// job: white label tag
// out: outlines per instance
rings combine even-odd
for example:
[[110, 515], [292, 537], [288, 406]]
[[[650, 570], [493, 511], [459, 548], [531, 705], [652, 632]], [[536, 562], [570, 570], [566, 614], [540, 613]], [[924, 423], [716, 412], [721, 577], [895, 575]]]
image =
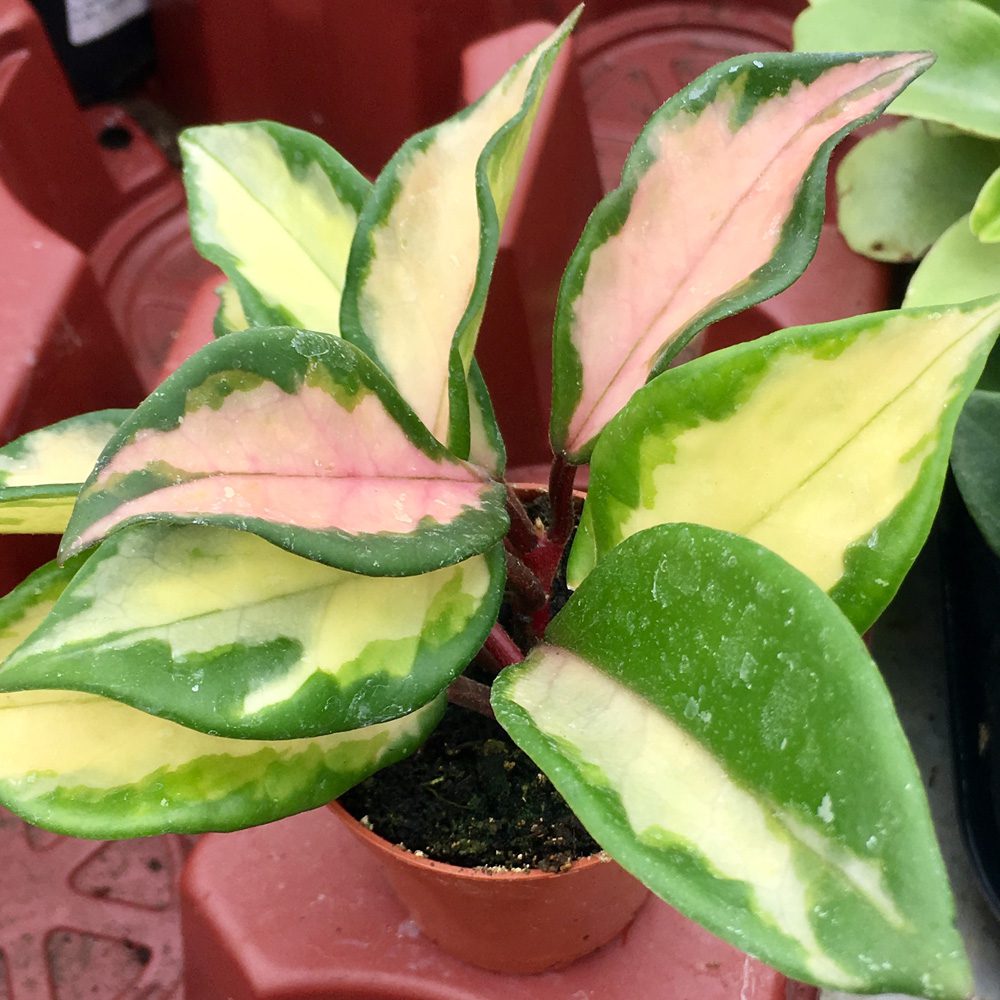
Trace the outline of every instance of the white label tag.
[[67, 32], [70, 43], [75, 46], [81, 46], [110, 34], [122, 25], [146, 13], [149, 5], [149, 0], [65, 0]]

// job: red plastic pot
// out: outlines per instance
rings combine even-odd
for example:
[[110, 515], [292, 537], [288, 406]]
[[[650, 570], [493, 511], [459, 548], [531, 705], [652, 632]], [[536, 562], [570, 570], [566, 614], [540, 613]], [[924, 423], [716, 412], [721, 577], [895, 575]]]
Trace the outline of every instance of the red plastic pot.
[[511, 973], [536, 973], [566, 965], [612, 940], [626, 928], [649, 897], [649, 891], [603, 853], [578, 861], [562, 873], [465, 868], [420, 857], [387, 841], [356, 820], [336, 802], [329, 807], [353, 837], [377, 858], [387, 880], [422, 932], [446, 952], [482, 968]]

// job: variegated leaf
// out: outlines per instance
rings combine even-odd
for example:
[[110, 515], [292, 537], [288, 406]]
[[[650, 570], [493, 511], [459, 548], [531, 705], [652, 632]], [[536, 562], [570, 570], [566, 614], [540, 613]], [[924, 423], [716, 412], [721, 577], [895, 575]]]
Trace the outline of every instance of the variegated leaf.
[[426, 426], [461, 455], [469, 437], [463, 381], [470, 365], [503, 222], [546, 81], [557, 53], [578, 15], [578, 11], [518, 63], [484, 97], [449, 120], [408, 140], [384, 169], [362, 213], [351, 255], [341, 317], [342, 334], [378, 360]]
[[61, 533], [65, 528], [80, 489], [109, 439], [131, 411], [127, 410], [105, 410], [74, 417], [26, 434], [0, 449], [0, 533]]
[[229, 333], [238, 332], [246, 329], [251, 325], [244, 312], [238, 292], [232, 282], [227, 281], [220, 285], [217, 291], [219, 306], [213, 321], [213, 332], [215, 337], [220, 337]]
[[711, 69], [671, 99], [647, 123], [627, 159], [621, 186], [608, 195], [593, 213], [570, 260], [560, 291], [555, 327], [551, 437], [556, 451], [565, 450], [574, 461], [585, 461], [599, 432], [640, 386], [659, 371], [703, 327], [785, 289], [803, 270], [814, 253], [823, 214], [826, 163], [833, 145], [853, 127], [872, 118], [932, 60], [927, 54], [825, 56], [775, 53], [737, 57]]
[[417, 748], [437, 725], [444, 708], [443, 698], [403, 718], [338, 735], [270, 742], [209, 736], [99, 696], [63, 691], [30, 691], [0, 695], [0, 802], [34, 824], [77, 837], [118, 838], [173, 832], [227, 831], [264, 823], [325, 804], [379, 769], [397, 762]]
[[551, 624], [544, 645], [496, 680], [492, 701], [499, 721], [540, 766], [604, 849], [654, 891], [708, 929], [797, 979], [862, 992], [898, 991], [945, 1000], [963, 1000], [972, 984], [954, 921], [953, 905], [917, 770], [879, 672], [849, 623], [824, 593], [775, 554], [745, 539], [698, 525], [658, 525], [629, 539], [596, 570]]
[[372, 185], [319, 137], [275, 123], [263, 121], [189, 128], [180, 137], [193, 237], [200, 252], [224, 271], [238, 290], [244, 312], [253, 325], [287, 324], [336, 333], [347, 260], [359, 213]]
[[929, 72], [893, 102], [890, 112], [953, 125], [969, 133], [1000, 139], [1000, 61], [995, 57], [1000, 49], [1000, 15], [985, 4], [969, 0], [880, 0], [876, 5], [864, 0], [826, 0], [801, 12], [794, 25], [795, 48], [804, 50], [855, 51], [894, 49], [932, 49], [938, 60]]
[[973, 232], [981, 241], [989, 243], [1000, 243], [1000, 167], [987, 180], [978, 195], [971, 214], [970, 225]]
[[927, 536], [942, 487], [954, 426], [963, 403], [973, 388], [1000, 327], [1000, 298], [947, 310], [889, 313], [788, 330], [704, 357], [667, 373], [645, 387], [607, 429], [595, 451], [586, 505], [569, 564], [572, 585], [623, 539], [653, 524], [690, 521], [743, 534], [776, 551], [830, 593], [859, 630], [867, 628], [887, 605]]
[[503, 488], [478, 469], [451, 456], [426, 430], [373, 362], [351, 344], [333, 336], [281, 328], [263, 328], [230, 334], [208, 345], [190, 359], [135, 411], [113, 438], [80, 496], [63, 541], [64, 556], [89, 546], [120, 524], [153, 519], [210, 524], [250, 531], [299, 555], [367, 575], [410, 575], [452, 564], [491, 548], [507, 531]]
[[115, 534], [98, 549], [47, 618], [0, 669], [0, 690], [71, 689], [103, 695], [201, 731], [237, 738], [292, 739], [354, 729], [401, 716], [430, 701], [459, 674], [483, 642], [495, 620], [505, 581], [500, 548], [453, 566], [410, 578], [363, 577], [292, 555], [248, 533], [190, 525], [142, 525]]
[[502, 478], [506, 465], [506, 448], [496, 418], [488, 390], [477, 362], [473, 359], [467, 381], [469, 398], [470, 432], [469, 460], [490, 472], [496, 478]]
[[969, 216], [964, 215], [944, 232], [921, 262], [908, 285], [903, 304], [907, 307], [928, 306], [969, 301], [1000, 293], [1000, 245], [981, 242], [970, 229]]

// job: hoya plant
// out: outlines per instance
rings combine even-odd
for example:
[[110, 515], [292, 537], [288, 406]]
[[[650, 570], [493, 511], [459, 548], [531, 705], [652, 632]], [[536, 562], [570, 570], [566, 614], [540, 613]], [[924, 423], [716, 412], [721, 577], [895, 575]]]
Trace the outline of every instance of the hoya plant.
[[[646, 885], [704, 926], [794, 977], [856, 992], [892, 990], [958, 1000], [972, 987], [919, 775], [879, 674], [860, 638], [890, 600], [930, 529], [958, 413], [1000, 328], [1000, 301], [887, 313], [789, 330], [672, 368], [671, 360], [700, 329], [780, 291], [804, 269], [817, 243], [830, 148], [850, 129], [871, 119], [931, 62], [927, 54], [757, 54], [712, 68], [654, 114], [631, 151], [619, 186], [596, 207], [566, 268], [555, 317], [550, 521], [531, 521], [504, 475], [504, 444], [473, 352], [500, 230], [544, 85], [572, 18], [519, 62], [478, 103], [404, 143], [373, 184], [318, 138], [268, 122], [197, 128], [182, 137], [193, 232], [200, 250], [228, 275], [215, 339], [133, 411], [86, 415], [25, 436], [0, 452], [4, 530], [64, 531], [60, 554], [0, 602], [0, 800], [34, 823], [74, 835], [105, 837], [240, 828], [318, 806], [414, 750], [440, 721], [446, 698], [491, 706], [498, 721], [547, 775], [600, 844]], [[590, 463], [589, 492], [568, 558], [569, 602], [549, 621], [553, 580], [573, 530], [573, 474]], [[497, 621], [504, 600], [532, 612], [533, 638], [519, 646]], [[491, 692], [462, 674], [478, 654], [500, 669]]]

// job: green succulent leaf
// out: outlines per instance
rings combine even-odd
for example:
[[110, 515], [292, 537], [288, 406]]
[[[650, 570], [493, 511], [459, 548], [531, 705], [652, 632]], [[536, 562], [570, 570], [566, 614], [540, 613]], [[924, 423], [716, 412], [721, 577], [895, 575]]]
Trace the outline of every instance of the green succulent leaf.
[[1000, 328], [1000, 298], [949, 309], [886, 313], [784, 331], [704, 357], [670, 371], [646, 386], [608, 427], [595, 450], [586, 505], [568, 567], [571, 587], [625, 538], [654, 524], [690, 521], [742, 534], [776, 551], [830, 594], [860, 631], [869, 627], [891, 598], [927, 536], [943, 484], [954, 425]]
[[953, 125], [969, 133], [1000, 139], [1000, 63], [995, 56], [1000, 49], [1000, 15], [986, 5], [970, 0], [880, 0], [876, 5], [864, 0], [826, 0], [801, 12], [794, 25], [795, 49], [814, 51], [863, 51], [893, 49], [931, 49], [938, 56], [935, 65], [891, 104], [890, 112]]
[[951, 459], [952, 468], [965, 504], [990, 547], [1000, 555], [1000, 428], [1000, 392], [981, 390], [972, 393], [958, 422]]
[[992, 243], [1000, 242], [1000, 167], [998, 167], [988, 179], [980, 191], [973, 207], [970, 218], [970, 225], [973, 233], [983, 242]]
[[470, 430], [469, 460], [488, 471], [497, 479], [502, 478], [506, 467], [506, 450], [486, 384], [477, 362], [473, 358], [467, 381], [469, 398]]
[[968, 212], [984, 182], [1000, 164], [1000, 144], [956, 132], [919, 120], [910, 120], [865, 138], [846, 156], [837, 172], [838, 224], [847, 242], [855, 251], [878, 260], [898, 262], [918, 260], [953, 222]]
[[354, 572], [377, 576], [400, 576], [429, 571], [486, 551], [502, 538], [507, 528], [504, 489], [482, 470], [456, 459], [430, 435], [375, 364], [352, 344], [326, 334], [283, 328], [258, 328], [216, 339], [192, 357], [128, 418], [110, 442], [81, 493], [63, 541], [63, 555], [70, 555], [96, 542], [118, 525], [148, 520], [209, 524], [253, 532], [291, 552]]
[[824, 213], [826, 165], [832, 148], [850, 129], [872, 118], [932, 60], [928, 54], [903, 53], [877, 56], [770, 53], [741, 56], [712, 68], [664, 104], [644, 127], [625, 164], [621, 186], [609, 194], [592, 214], [564, 275], [555, 318], [551, 438], [556, 451], [566, 451], [574, 462], [586, 461], [602, 428], [644, 382], [659, 372], [700, 329], [783, 290], [801, 274], [814, 253]]
[[972, 983], [919, 775], [879, 672], [848, 621], [822, 591], [776, 555], [747, 539], [699, 526], [675, 524], [647, 529], [624, 542], [575, 593], [526, 661], [501, 673], [493, 689], [493, 705], [500, 722], [543, 770], [605, 850], [660, 896], [708, 929], [795, 978], [852, 991], [898, 991], [949, 1000], [966, 998]]
[[101, 545], [40, 626], [0, 668], [0, 690], [57, 689], [82, 691], [105, 696], [198, 730], [237, 739], [295, 739], [355, 729], [399, 717], [432, 700], [462, 670], [481, 645], [496, 618], [504, 584], [504, 561], [500, 549], [439, 570], [408, 578], [370, 577], [349, 573], [290, 554], [250, 534], [211, 527], [154, 524], [121, 531]]
[[464, 458], [470, 443], [464, 381], [470, 365], [501, 231], [542, 93], [558, 51], [579, 15], [578, 9], [552, 34], [515, 65], [485, 96], [447, 121], [409, 139], [387, 164], [362, 212], [348, 270], [341, 319], [343, 335], [378, 360], [426, 426]]
[[21, 436], [0, 449], [0, 533], [62, 533], [68, 522], [79, 491], [109, 439], [132, 411], [119, 409], [93, 412], [71, 418]]
[[[252, 326], [290, 325], [339, 334], [339, 312], [349, 251], [363, 202], [372, 185], [324, 141], [308, 133], [272, 122], [258, 122], [205, 126], [185, 130], [179, 137], [194, 241], [201, 254], [223, 270], [239, 294], [242, 310]], [[228, 317], [234, 308], [224, 302], [223, 307]]]
[[1000, 290], [1000, 245], [981, 242], [972, 232], [969, 225], [969, 217], [965, 215], [953, 224], [937, 241], [920, 264], [909, 283], [903, 303], [905, 307], [926, 306], [966, 302], [997, 294]]

